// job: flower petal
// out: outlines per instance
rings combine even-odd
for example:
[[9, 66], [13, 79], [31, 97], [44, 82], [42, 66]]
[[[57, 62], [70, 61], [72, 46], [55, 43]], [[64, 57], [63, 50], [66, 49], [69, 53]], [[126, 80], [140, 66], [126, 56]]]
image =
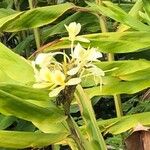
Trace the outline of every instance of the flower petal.
[[79, 33], [81, 29], [81, 25], [82, 24], [78, 23], [76, 25], [75, 35], [79, 34]]
[[68, 71], [67, 74], [71, 76], [77, 74], [78, 70], [79, 72], [80, 67], [78, 66], [76, 67], [75, 67]]
[[81, 28], [81, 24], [79, 23], [73, 22], [71, 23], [67, 26], [66, 24], [65, 27], [68, 32], [70, 41], [75, 41], [75, 39], [76, 35], [80, 32]]
[[65, 86], [61, 86], [59, 87], [54, 89], [49, 93], [49, 97], [56, 97], [60, 92], [62, 90], [66, 87]]
[[40, 79], [47, 82], [53, 82], [52, 77], [52, 73], [46, 66], [45, 68], [41, 68], [40, 71]]
[[66, 84], [67, 85], [76, 85], [80, 83], [81, 81], [81, 79], [79, 78], [73, 78], [69, 80]]
[[33, 87], [36, 88], [45, 88], [53, 86], [52, 85], [52, 84], [44, 82], [42, 83], [37, 83], [33, 84]]
[[65, 83], [65, 77], [64, 73], [63, 73], [59, 70], [54, 70], [52, 74], [52, 78], [53, 82], [57, 85], [64, 85]]
[[86, 52], [88, 53], [87, 56], [88, 54], [87, 59], [89, 61], [97, 61], [97, 58], [101, 58], [102, 57], [102, 53], [96, 51], [98, 50], [96, 48], [92, 48]]
[[37, 58], [36, 56], [35, 64], [39, 65], [41, 67], [47, 67], [50, 63], [50, 59], [51, 61], [52, 57], [51, 53], [41, 53], [39, 54], [38, 54]]
[[74, 51], [72, 57], [77, 59], [81, 60], [83, 56], [86, 52], [86, 50], [78, 43], [74, 49]]
[[101, 69], [94, 65], [92, 65], [92, 67], [88, 69], [87, 70], [93, 74], [95, 76], [104, 76], [105, 74], [105, 72]]

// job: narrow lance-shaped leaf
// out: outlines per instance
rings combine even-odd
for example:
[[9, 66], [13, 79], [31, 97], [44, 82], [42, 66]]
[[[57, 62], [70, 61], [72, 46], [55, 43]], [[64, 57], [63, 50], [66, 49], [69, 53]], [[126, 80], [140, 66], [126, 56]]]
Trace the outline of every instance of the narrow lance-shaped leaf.
[[23, 30], [30, 28], [35, 28], [43, 26], [48, 24], [54, 21], [59, 17], [65, 12], [70, 9], [74, 7], [74, 5], [70, 3], [66, 3], [64, 4], [49, 6], [41, 7], [26, 11], [18, 13], [5, 17], [4, 16], [1, 20], [0, 18], [0, 31], [11, 32]]
[[33, 104], [35, 104], [42, 107], [46, 108], [51, 107], [49, 108], [54, 107], [55, 107], [55, 105], [52, 100], [54, 99], [48, 96], [49, 92], [48, 90], [44, 89], [38, 89], [26, 86], [11, 84], [6, 84], [2, 83], [1, 85], [0, 83], [0, 90], [2, 90], [8, 93], [18, 97], [23, 101], [27, 101]]
[[50, 129], [50, 127], [53, 123], [56, 126], [57, 123], [61, 122], [66, 119], [66, 116], [65, 116], [63, 111], [56, 107], [52, 106], [53, 107], [43, 108], [33, 104], [26, 101], [24, 101], [17, 97], [7, 93], [1, 90], [0, 91], [0, 111], [2, 114], [10, 116], [11, 115], [15, 116], [22, 119], [30, 121], [42, 130], [42, 131], [47, 129], [41, 129], [44, 128], [46, 126], [51, 132], [55, 132]]
[[0, 11], [0, 18], [8, 16], [13, 14], [14, 13], [18, 12], [12, 9], [7, 9], [1, 8]]
[[[82, 36], [86, 38], [90, 41], [90, 47], [98, 47], [99, 49], [99, 51], [106, 53], [127, 53], [132, 52], [145, 50], [149, 48], [150, 46], [150, 36], [149, 32], [124, 32], [120, 33], [116, 32], [112, 32], [110, 33], [99, 33], [86, 35]], [[48, 45], [42, 48], [45, 52], [50, 51], [52, 51], [66, 48], [70, 48], [70, 41], [67, 39], [69, 38], [63, 38], [55, 42], [53, 42], [53, 44]], [[89, 47], [89, 44], [80, 42], [84, 47]], [[141, 38], [139, 40], [139, 37], [143, 37]]]
[[[130, 81], [141, 80], [145, 79], [146, 81], [149, 80], [150, 76], [150, 61], [144, 60], [125, 60], [123, 61], [119, 61], [105, 62], [107, 61], [101, 62], [96, 62], [95, 65], [101, 69], [105, 71], [105, 76], [103, 77], [102, 78], [103, 85], [106, 87], [107, 86], [111, 86], [113, 89], [113, 86], [111, 85], [115, 84], [115, 85], [120, 83], [121, 84]], [[85, 76], [82, 80], [82, 86], [85, 87], [90, 87], [95, 85], [95, 81], [99, 83], [100, 81], [98, 77], [97, 79], [95, 78], [94, 80], [93, 76], [89, 76], [87, 77]], [[134, 82], [129, 82], [132, 83]]]
[[49, 91], [44, 89], [41, 90], [41, 89], [32, 88], [32, 87], [18, 85], [12, 84], [7, 84], [1, 83], [0, 86], [0, 90], [2, 90], [10, 94], [18, 97], [22, 99], [19, 100], [23, 99], [22, 100], [26, 99], [27, 100], [45, 101], [50, 101], [50, 99], [48, 95]]
[[115, 118], [106, 120], [101, 120], [97, 121], [98, 125], [101, 130], [102, 131], [106, 133], [119, 134], [126, 131], [131, 129], [137, 126], [139, 123], [143, 125], [148, 126], [150, 125], [150, 112], [146, 112], [142, 113], [136, 114], [124, 116], [119, 118]]
[[147, 80], [148, 79], [150, 78], [150, 66], [148, 69], [144, 69], [139, 71], [137, 71], [133, 73], [122, 75], [119, 76], [120, 79], [125, 81], [128, 80], [126, 81], [131, 81], [136, 80], [145, 79], [145, 83]]
[[89, 96], [91, 98], [95, 96], [102, 95], [106, 95], [123, 94], [133, 94], [145, 89], [149, 87], [150, 87], [150, 78], [146, 79], [144, 79], [138, 80], [117, 82], [112, 84], [104, 85], [101, 90], [99, 86], [98, 87], [86, 88], [85, 90], [86, 92]]
[[[132, 16], [137, 19], [139, 19], [139, 11], [141, 11], [143, 7], [143, 3], [142, 0], [137, 0], [131, 9], [128, 14]], [[118, 27], [117, 31], [119, 32], [123, 32], [129, 29], [130, 29], [130, 27], [126, 25], [122, 24]]]
[[62, 132], [60, 132], [56, 134], [52, 133], [48, 134], [37, 132], [26, 132], [10, 131], [6, 131], [0, 130], [0, 147], [9, 148], [15, 148], [20, 149], [32, 147], [32, 148], [41, 147], [47, 146], [61, 141], [65, 139], [68, 135], [68, 133]]
[[112, 71], [107, 72], [105, 73], [113, 76], [117, 76], [119, 77], [120, 75], [124, 75], [136, 72], [141, 70], [148, 69], [150, 66], [150, 61], [142, 59], [140, 60], [127, 60], [119, 61], [105, 62], [107, 61], [101, 62], [96, 62], [95, 65], [105, 71], [110, 70]]
[[148, 0], [142, 0], [144, 5], [145, 10], [147, 13], [150, 19], [150, 1]]
[[103, 2], [105, 4], [105, 6], [101, 5], [102, 4], [98, 5], [94, 3], [89, 3], [88, 1], [88, 5], [92, 7], [89, 8], [89, 10], [91, 10], [97, 13], [100, 13], [113, 19], [114, 19], [114, 20], [129, 26], [134, 29], [142, 31], [150, 31], [149, 26], [146, 25], [141, 22], [133, 17], [129, 14], [128, 14], [119, 7], [110, 2], [107, 1]]

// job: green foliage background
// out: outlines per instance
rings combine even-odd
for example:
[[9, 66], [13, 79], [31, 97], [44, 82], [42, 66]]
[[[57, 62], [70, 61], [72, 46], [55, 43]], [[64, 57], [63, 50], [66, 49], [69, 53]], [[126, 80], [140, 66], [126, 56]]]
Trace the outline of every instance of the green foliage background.
[[[0, 37], [1, 41], [0, 46], [0, 131], [0, 147], [7, 148], [21, 149], [29, 147], [43, 147], [52, 144], [62, 144], [67, 145], [71, 142], [68, 139], [70, 132], [67, 127], [66, 120], [63, 109], [58, 108], [48, 96], [48, 90], [38, 90], [31, 87], [34, 80], [34, 73], [32, 67], [27, 60], [33, 60], [35, 55], [35, 51], [40, 52], [51, 52], [64, 49], [67, 51], [70, 45], [64, 25], [74, 21], [82, 24], [82, 30], [79, 36], [85, 37], [91, 41], [90, 46], [98, 47], [100, 52], [104, 53], [103, 61], [95, 64], [104, 71], [109, 70], [103, 78], [103, 86], [101, 92], [98, 87], [94, 87], [94, 80], [92, 77], [84, 78], [82, 82], [82, 86], [91, 100], [98, 95], [98, 102], [101, 102], [101, 97], [106, 97], [111, 101], [112, 96], [120, 94], [123, 105], [122, 110], [125, 116], [117, 118], [112, 118], [105, 120], [98, 119], [97, 124], [101, 132], [105, 133], [110, 133], [116, 136], [107, 139], [108, 144], [115, 146], [112, 141], [117, 138], [121, 139], [120, 133], [129, 135], [129, 131], [139, 123], [146, 126], [150, 126], [150, 120], [149, 97], [142, 98], [148, 90], [150, 86], [150, 63], [149, 59], [150, 53], [150, 0], [139, 0], [130, 2], [126, 0], [110, 2], [106, 0], [101, 4], [96, 4], [94, 0], [86, 2], [84, 1], [60, 1], [40, 0], [34, 1], [34, 9], [29, 9], [28, 1], [22, 0], [0, 0]], [[104, 22], [109, 32], [103, 32], [103, 27], [102, 25], [101, 14], [104, 18]], [[86, 128], [84, 122], [80, 128], [84, 136], [86, 136]], [[71, 108], [75, 108], [78, 112], [77, 102], [73, 102]], [[37, 44], [37, 36], [40, 36], [40, 49]], [[81, 43], [84, 47], [88, 47], [86, 43]], [[34, 34], [33, 30], [37, 30], [38, 35]], [[136, 106], [132, 104], [134, 103], [136, 98]]]

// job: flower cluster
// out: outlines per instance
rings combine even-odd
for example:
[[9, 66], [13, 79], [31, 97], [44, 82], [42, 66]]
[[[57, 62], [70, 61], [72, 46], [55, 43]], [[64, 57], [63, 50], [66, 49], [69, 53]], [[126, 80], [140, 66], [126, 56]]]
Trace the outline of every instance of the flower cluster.
[[[58, 52], [50, 53], [44, 53], [38, 54], [38, 55], [35, 60], [35, 61], [31, 62], [34, 69], [36, 82], [33, 86], [36, 88], [49, 88], [50, 90], [49, 96], [51, 97], [55, 97], [67, 86], [76, 85], [80, 83], [85, 70], [89, 72], [90, 75], [97, 76], [104, 76], [104, 71], [92, 64], [93, 61], [98, 61], [98, 58], [102, 57], [102, 53], [98, 52], [96, 48], [88, 48], [87, 50], [83, 48], [80, 44], [74, 45], [74, 41], [90, 42], [89, 41], [89, 40], [84, 38], [78, 37], [77, 36], [79, 33], [81, 29], [81, 24], [73, 22], [68, 25], [69, 26], [65, 25], [69, 35], [69, 39], [71, 42], [71, 48], [72, 50], [69, 58], [65, 53]], [[56, 60], [54, 56], [58, 54], [62, 54], [66, 62], [65, 63], [61, 63]]]

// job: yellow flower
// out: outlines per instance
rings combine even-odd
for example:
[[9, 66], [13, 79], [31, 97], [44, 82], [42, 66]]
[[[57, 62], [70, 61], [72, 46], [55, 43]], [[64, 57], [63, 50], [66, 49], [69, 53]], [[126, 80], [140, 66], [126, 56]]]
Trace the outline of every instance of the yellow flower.
[[49, 82], [53, 82], [52, 75], [51, 71], [46, 67], [45, 68], [41, 68], [40, 71], [39, 75], [40, 73], [40, 78], [42, 81]]
[[57, 85], [65, 85], [65, 77], [64, 73], [63, 73], [59, 70], [54, 70], [52, 73], [52, 78], [53, 82]]

